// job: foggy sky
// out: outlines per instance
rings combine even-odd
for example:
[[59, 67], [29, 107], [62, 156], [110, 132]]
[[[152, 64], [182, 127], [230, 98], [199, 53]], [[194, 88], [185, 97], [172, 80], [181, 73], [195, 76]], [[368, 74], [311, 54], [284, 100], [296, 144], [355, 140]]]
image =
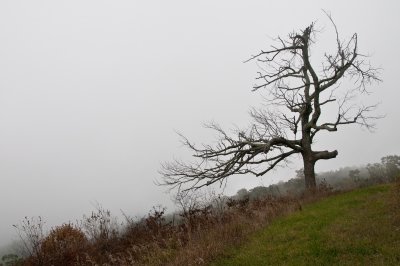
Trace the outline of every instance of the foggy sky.
[[[270, 37], [283, 36], [294, 30], [302, 29], [315, 20], [322, 31], [316, 38], [321, 41], [318, 50], [335, 41], [330, 24], [321, 9], [330, 11], [343, 38], [358, 32], [360, 51], [370, 55], [372, 65], [383, 68], [381, 75], [384, 82], [370, 86], [372, 100], [381, 103], [378, 112], [387, 116], [378, 122], [376, 131], [372, 133], [354, 126], [340, 129], [337, 133], [322, 136], [316, 144], [326, 149], [336, 149], [340, 152], [336, 159], [317, 164], [317, 171], [327, 170], [378, 161], [382, 156], [399, 153], [398, 83], [399, 41], [398, 30], [400, 23], [398, 1], [352, 1], [242, 1], [32, 1], [2, 0], [0, 7], [0, 245], [15, 236], [12, 226], [22, 220], [24, 216], [42, 216], [49, 226], [78, 219], [92, 210], [97, 202], [117, 215], [121, 209], [131, 215], [144, 215], [154, 204], [172, 205], [165, 187], [158, 187], [154, 183], [159, 177], [160, 163], [175, 158], [191, 158], [181, 145], [175, 131], [181, 132], [198, 143], [212, 141], [214, 135], [201, 127], [203, 122], [216, 121], [227, 129], [248, 124], [248, 108], [261, 104], [260, 92], [250, 92], [258, 67], [253, 63], [242, 63], [252, 55], [272, 44]], [[225, 193], [232, 194], [243, 187], [249, 188], [289, 178], [302, 166], [294, 161], [290, 169], [274, 171], [262, 178], [250, 177], [234, 177], [229, 181]]]

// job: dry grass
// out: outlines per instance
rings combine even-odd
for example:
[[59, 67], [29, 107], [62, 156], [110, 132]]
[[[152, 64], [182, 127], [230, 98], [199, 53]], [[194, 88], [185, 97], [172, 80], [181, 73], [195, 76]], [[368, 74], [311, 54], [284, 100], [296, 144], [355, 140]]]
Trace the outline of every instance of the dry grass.
[[[191, 208], [183, 210], [180, 214], [180, 223], [165, 222], [165, 209], [158, 207], [153, 209], [146, 217], [139, 221], [134, 221], [127, 217], [127, 222], [123, 228], [119, 228], [108, 211], [101, 208], [76, 225], [68, 224], [55, 228], [46, 236], [39, 230], [43, 225], [31, 223], [21, 228], [30, 234], [26, 244], [36, 248], [31, 250], [28, 258], [19, 263], [19, 265], [198, 265], [207, 264], [222, 254], [228, 248], [238, 246], [248, 240], [249, 236], [278, 217], [302, 208], [303, 204], [326, 196], [332, 193], [327, 187], [323, 187], [316, 193], [295, 198], [290, 196], [278, 197], [268, 197], [251, 201], [247, 199], [239, 200], [229, 200], [222, 205], [218, 206], [203, 203], [191, 205]], [[81, 249], [77, 248], [77, 244], [81, 246]]]

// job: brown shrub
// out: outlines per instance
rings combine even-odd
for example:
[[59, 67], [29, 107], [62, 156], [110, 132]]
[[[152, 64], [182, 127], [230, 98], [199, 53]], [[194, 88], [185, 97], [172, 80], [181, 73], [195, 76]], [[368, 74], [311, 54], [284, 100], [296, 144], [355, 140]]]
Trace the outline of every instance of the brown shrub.
[[84, 257], [88, 247], [88, 242], [86, 237], [84, 233], [79, 229], [70, 224], [64, 224], [51, 230], [48, 236], [42, 241], [40, 252], [43, 259], [43, 265], [73, 265], [77, 263]]
[[[181, 198], [182, 211], [177, 214], [179, 220], [175, 222], [175, 216], [168, 222], [165, 216], [165, 208], [155, 207], [149, 212], [147, 216], [138, 221], [126, 216], [126, 223], [123, 231], [118, 229], [109, 211], [99, 208], [97, 213], [85, 218], [80, 227], [83, 231], [69, 224], [65, 224], [52, 230], [50, 234], [41, 242], [39, 255], [44, 263], [28, 265], [182, 265], [207, 264], [218, 256], [222, 255], [227, 248], [234, 247], [246, 241], [251, 234], [268, 224], [277, 217], [296, 210], [301, 210], [304, 203], [317, 200], [332, 193], [331, 188], [323, 182], [317, 191], [311, 194], [278, 196], [271, 196], [261, 197], [251, 200], [247, 197], [240, 199], [230, 199], [222, 201], [216, 212], [210, 201], [201, 202], [198, 197]], [[27, 261], [35, 257], [31, 256]]]

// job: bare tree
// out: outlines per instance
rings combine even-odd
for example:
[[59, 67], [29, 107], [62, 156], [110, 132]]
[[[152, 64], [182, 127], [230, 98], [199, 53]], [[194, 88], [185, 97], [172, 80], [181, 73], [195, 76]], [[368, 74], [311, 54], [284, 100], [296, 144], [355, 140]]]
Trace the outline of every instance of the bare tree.
[[[336, 33], [336, 48], [334, 54], [325, 53], [322, 59], [322, 65], [317, 68], [311, 61], [311, 50], [317, 32], [314, 22], [303, 30], [289, 34], [287, 38], [278, 37], [271, 48], [252, 56], [248, 61], [256, 61], [260, 68], [253, 91], [265, 88], [267, 105], [264, 109], [253, 109], [250, 113], [253, 121], [248, 129], [235, 131], [229, 134], [216, 124], [206, 125], [219, 134], [218, 144], [197, 146], [182, 135], [183, 142], [194, 154], [197, 159], [196, 163], [187, 163], [177, 160], [162, 164], [163, 184], [184, 190], [195, 189], [218, 182], [223, 183], [231, 175], [253, 174], [260, 177], [280, 164], [286, 162], [288, 157], [297, 154], [302, 156], [304, 167], [304, 176], [306, 188], [313, 191], [316, 187], [315, 166], [317, 161], [335, 158], [339, 152], [335, 150], [313, 150], [313, 142], [316, 134], [324, 131], [333, 132], [343, 125], [356, 124], [370, 128], [374, 126], [371, 122], [378, 117], [371, 115], [377, 105], [357, 105], [354, 100], [362, 94], [368, 94], [366, 86], [375, 81], [380, 81], [378, 75], [379, 69], [372, 67], [365, 56], [358, 52], [358, 39], [356, 33], [348, 40], [340, 40], [337, 28], [330, 15], [327, 15]], [[352, 81], [341, 97], [337, 90], [340, 86], [339, 81], [348, 79]], [[333, 106], [337, 111], [334, 117], [326, 113], [329, 105]]]

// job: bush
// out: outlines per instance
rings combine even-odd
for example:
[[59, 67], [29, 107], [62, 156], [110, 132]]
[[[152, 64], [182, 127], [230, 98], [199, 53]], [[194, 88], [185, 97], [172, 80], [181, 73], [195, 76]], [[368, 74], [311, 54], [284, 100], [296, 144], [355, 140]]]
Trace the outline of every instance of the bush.
[[22, 265], [22, 260], [18, 255], [14, 254], [8, 254], [3, 256], [2, 256], [0, 264], [0, 266], [11, 266]]
[[88, 241], [84, 233], [79, 229], [70, 224], [64, 224], [51, 230], [48, 236], [43, 240], [40, 251], [45, 265], [72, 265], [78, 262], [84, 256], [88, 246]]

